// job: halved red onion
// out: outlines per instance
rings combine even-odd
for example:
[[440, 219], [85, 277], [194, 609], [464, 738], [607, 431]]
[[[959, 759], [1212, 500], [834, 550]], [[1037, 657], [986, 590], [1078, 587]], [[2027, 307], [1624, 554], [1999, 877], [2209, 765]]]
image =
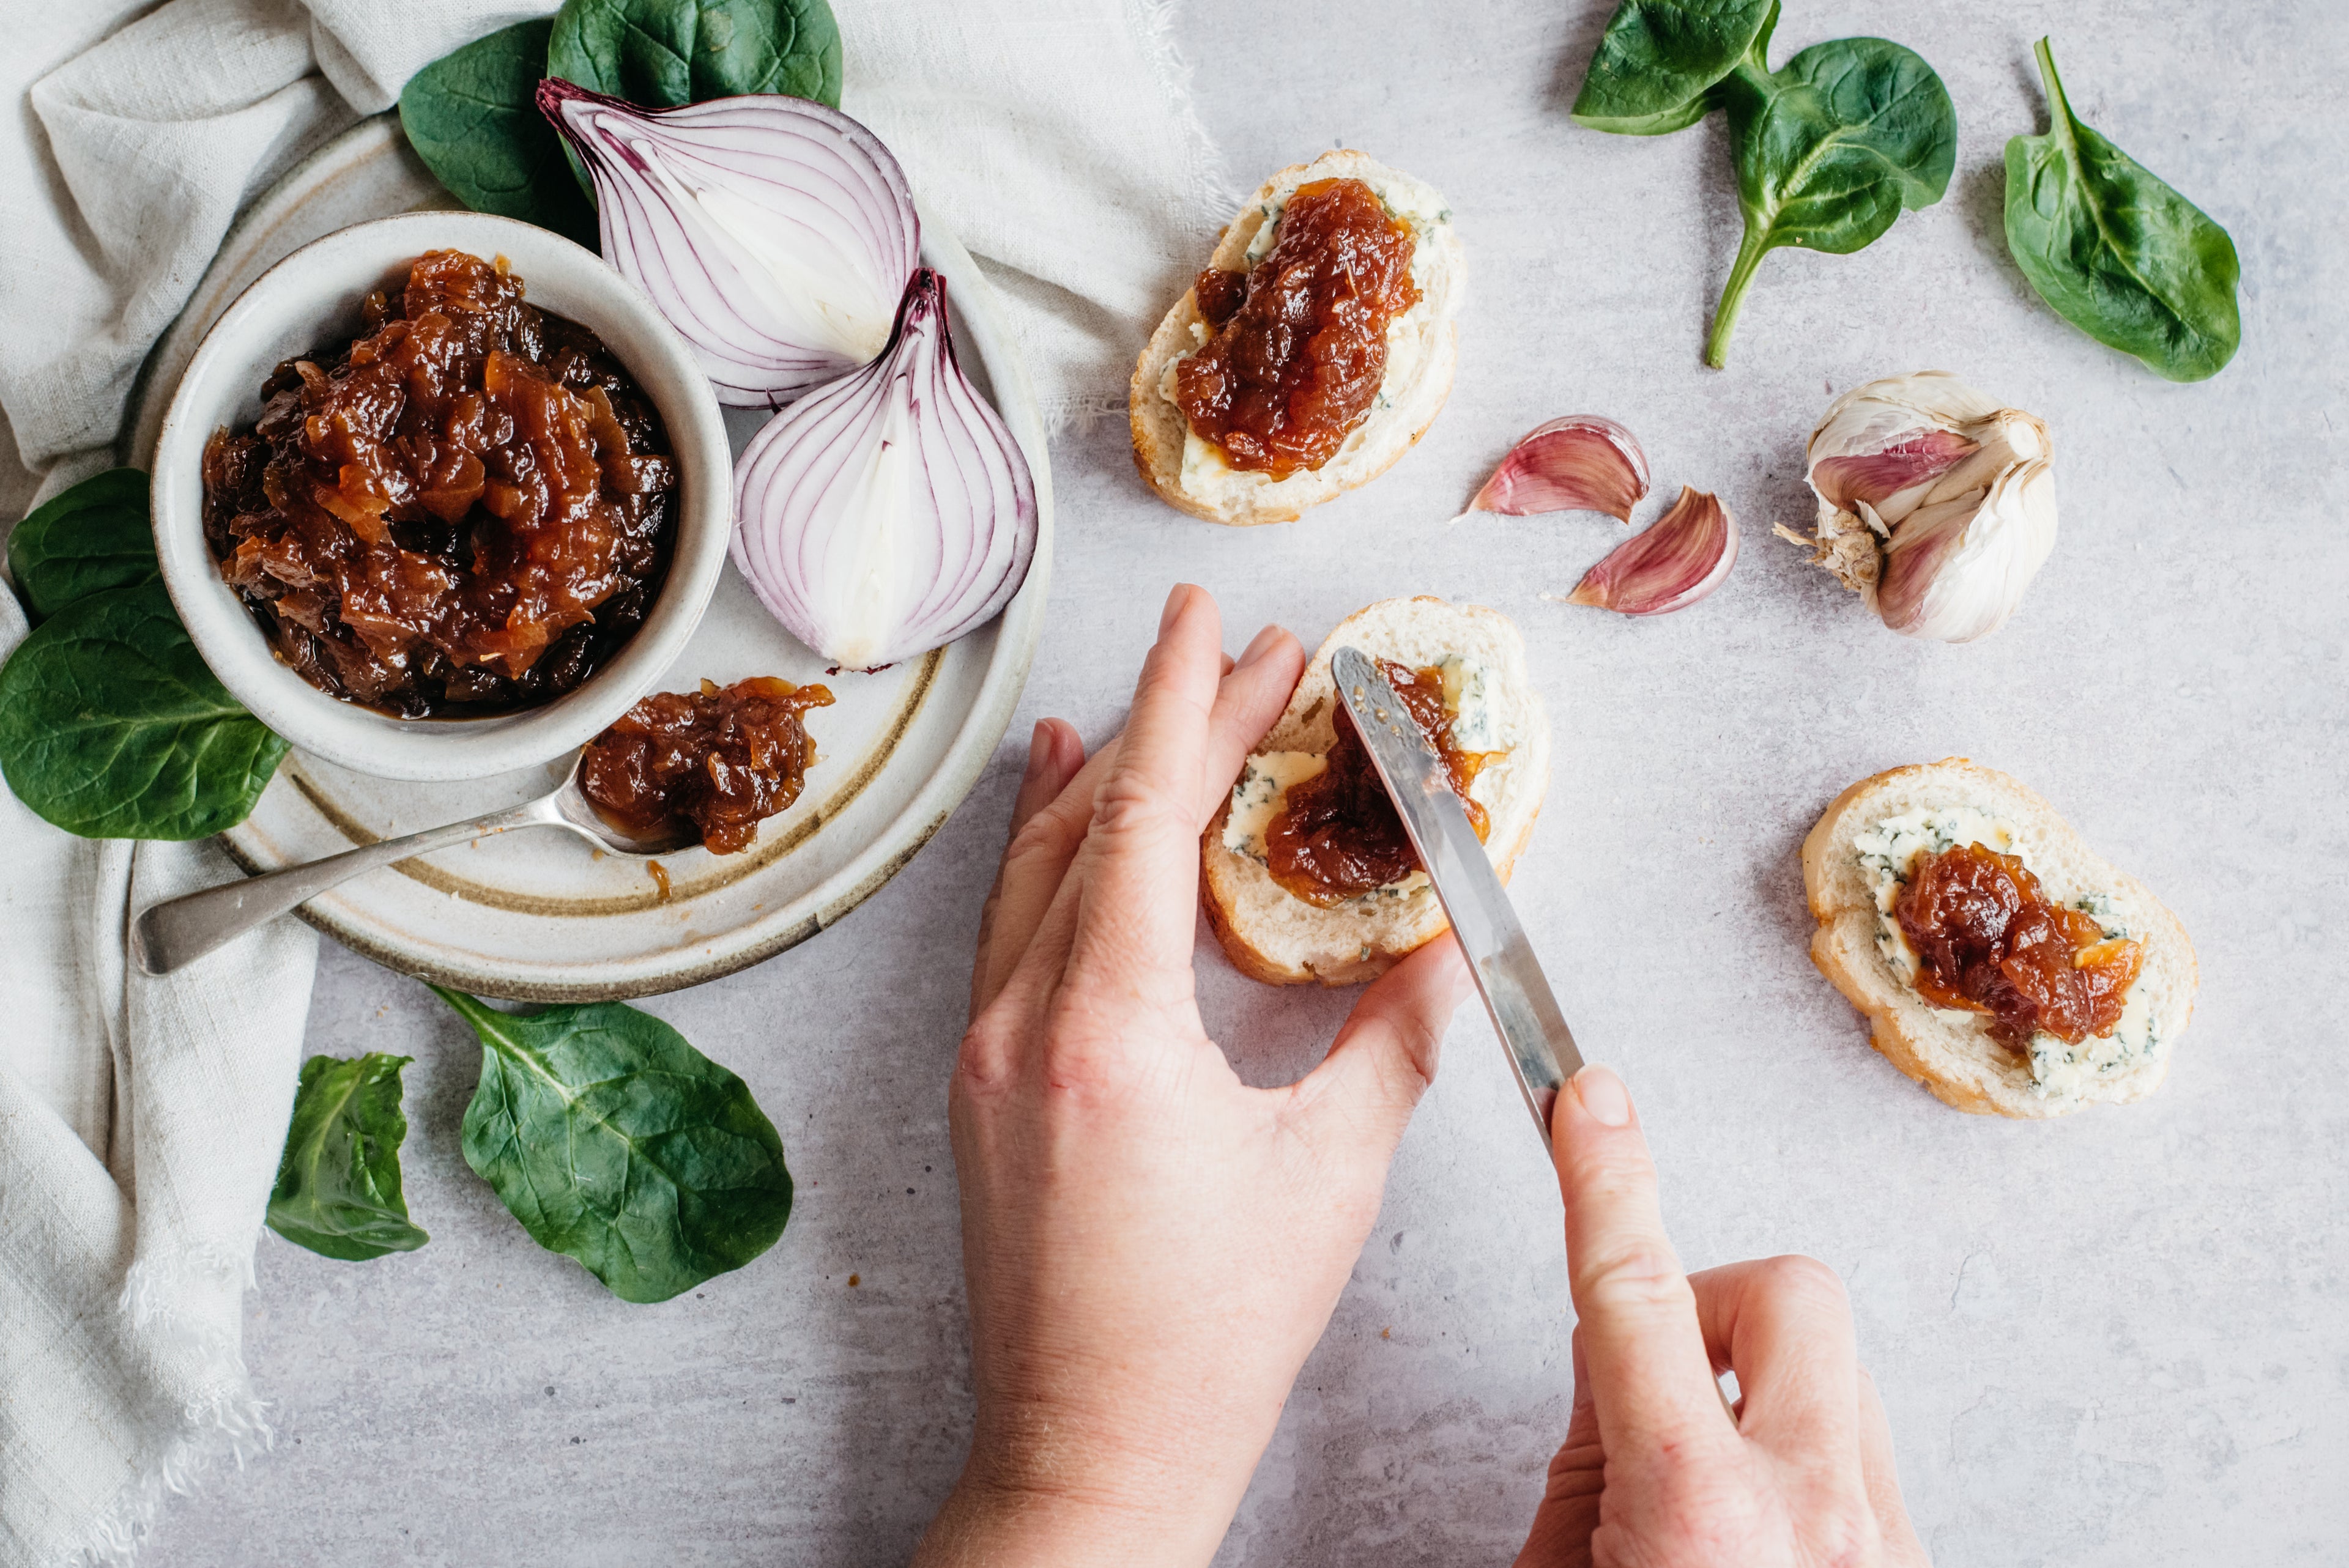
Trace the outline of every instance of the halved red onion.
[[888, 344], [874, 363], [802, 398], [771, 420], [750, 443], [738, 465], [732, 557], [765, 605], [801, 642], [843, 667], [871, 670], [915, 656], [963, 636], [998, 614], [1025, 581], [1040, 529], [1035, 490], [1023, 453], [1000, 417], [960, 373], [948, 331], [945, 280], [929, 268], [919, 268], [905, 287]]
[[919, 258], [918, 223], [904, 172], [879, 138], [847, 116], [815, 102], [780, 95], [739, 96], [667, 108], [644, 108], [552, 78], [540, 82], [536, 103], [581, 159], [595, 187], [603, 256], [616, 270], [639, 285], [692, 347], [723, 404], [777, 407], [871, 361], [889, 339], [895, 305]]

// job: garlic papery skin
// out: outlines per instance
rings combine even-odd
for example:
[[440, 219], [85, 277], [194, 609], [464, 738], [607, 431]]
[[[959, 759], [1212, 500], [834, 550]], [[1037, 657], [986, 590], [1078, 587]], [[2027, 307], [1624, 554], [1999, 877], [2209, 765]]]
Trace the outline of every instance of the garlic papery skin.
[[1841, 397], [1831, 406], [1809, 441], [1807, 477], [1819, 502], [1816, 534], [1808, 540], [1782, 528], [1777, 531], [1814, 549], [1814, 559], [1862, 595], [1889, 627], [1904, 634], [1947, 642], [1972, 641], [2003, 625], [2053, 547], [2057, 526], [2050, 438], [2044, 423], [2023, 410], [2003, 407], [1945, 372], [1923, 372], [1872, 382]]
[[1715, 496], [1685, 486], [1671, 509], [1653, 525], [1616, 548], [1587, 573], [1567, 602], [1610, 609], [1630, 615], [1653, 615], [1681, 609], [1706, 596], [1726, 578], [1736, 559], [1740, 543], [1733, 520]]
[[1905, 634], [1951, 643], [1970, 643], [2002, 626], [2054, 546], [2056, 527], [2052, 469], [2044, 459], [2015, 464], [1998, 474], [1985, 493], [1971, 492], [1913, 511], [1892, 534], [1872, 595], [1875, 609], [1888, 626]]
[[1946, 372], [1929, 371], [1874, 381], [1845, 394], [1832, 404], [1811, 437], [1806, 450], [1808, 480], [1823, 504], [1853, 514], [1863, 500], [1891, 523], [1913, 510], [1917, 494], [1974, 449], [1976, 442], [1965, 428], [1999, 414], [1999, 406]]
[[1601, 416], [1581, 415], [1552, 419], [1536, 428], [1516, 444], [1470, 503], [1470, 510], [1513, 516], [1567, 510], [1597, 511], [1618, 518], [1628, 525], [1633, 506], [1649, 493], [1648, 463], [1637, 440], [1623, 425]]

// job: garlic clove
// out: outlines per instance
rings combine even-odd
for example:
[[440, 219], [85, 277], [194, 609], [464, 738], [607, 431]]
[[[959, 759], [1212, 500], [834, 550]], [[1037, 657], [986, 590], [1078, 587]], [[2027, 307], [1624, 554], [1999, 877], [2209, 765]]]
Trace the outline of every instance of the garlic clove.
[[1986, 490], [1998, 477], [2018, 466], [2046, 458], [2050, 445], [2044, 423], [2022, 410], [2002, 409], [1964, 428], [1971, 449], [1925, 485], [1914, 504], [1919, 507], [1942, 503], [1956, 497]]
[[1706, 596], [1726, 578], [1737, 557], [1739, 542], [1733, 520], [1715, 496], [1685, 486], [1670, 511], [1648, 529], [1624, 542], [1588, 571], [1568, 602], [1610, 609], [1631, 615], [1661, 614], [1682, 608]]
[[1810, 481], [1823, 504], [1856, 512], [1855, 501], [1868, 500], [1887, 522], [1897, 524], [1917, 503], [1925, 487], [1973, 451], [1976, 443], [1966, 428], [2000, 413], [1998, 405], [1947, 372], [1926, 371], [1869, 382], [1838, 397], [1824, 416], [1806, 449]]
[[1917, 511], [1894, 532], [1874, 590], [1875, 608], [1889, 627], [1904, 634], [1952, 643], [1971, 642], [1997, 630], [2013, 614], [2031, 580], [2051, 552], [2056, 532], [2052, 469], [2044, 459], [2012, 468], [1980, 494], [1971, 492]]
[[1646, 459], [1635, 438], [1622, 425], [1603, 417], [1583, 415], [1548, 420], [1529, 432], [1508, 453], [1469, 505], [1471, 510], [1514, 516], [1557, 511], [1595, 511], [1616, 516], [1628, 525], [1632, 507], [1648, 493], [1650, 483]]
[[1932, 483], [1980, 449], [1956, 432], [1934, 429], [1911, 433], [1878, 451], [1851, 453], [1814, 460], [1808, 479], [1822, 502], [1831, 502], [1839, 510], [1855, 512], [1865, 504], [1879, 513], [1889, 504], [1905, 516], [1908, 507], [1901, 502], [1930, 487]]

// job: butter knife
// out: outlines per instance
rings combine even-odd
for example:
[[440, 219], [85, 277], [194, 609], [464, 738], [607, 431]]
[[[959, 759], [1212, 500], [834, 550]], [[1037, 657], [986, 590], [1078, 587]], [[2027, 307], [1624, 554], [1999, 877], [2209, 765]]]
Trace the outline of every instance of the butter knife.
[[1522, 926], [1455, 793], [1444, 763], [1372, 661], [1354, 647], [1338, 649], [1331, 664], [1337, 690], [1392, 799], [1459, 940], [1523, 1096], [1547, 1148], [1551, 1109], [1568, 1078], [1582, 1066], [1582, 1057]]

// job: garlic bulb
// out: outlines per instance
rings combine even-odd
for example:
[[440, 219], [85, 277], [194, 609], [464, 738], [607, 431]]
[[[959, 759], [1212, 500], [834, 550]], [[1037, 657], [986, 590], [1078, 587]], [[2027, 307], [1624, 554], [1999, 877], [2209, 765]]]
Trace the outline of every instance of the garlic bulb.
[[2043, 421], [2019, 409], [2004, 408], [1945, 372], [1930, 371], [1875, 381], [1846, 394], [1831, 406], [1807, 444], [1808, 481], [1819, 500], [1816, 536], [1807, 540], [1781, 527], [1780, 534], [1814, 548], [1815, 559], [1862, 595], [1889, 627], [1908, 635], [1967, 643], [2002, 625], [2052, 548], [2057, 527], [2049, 434]]

